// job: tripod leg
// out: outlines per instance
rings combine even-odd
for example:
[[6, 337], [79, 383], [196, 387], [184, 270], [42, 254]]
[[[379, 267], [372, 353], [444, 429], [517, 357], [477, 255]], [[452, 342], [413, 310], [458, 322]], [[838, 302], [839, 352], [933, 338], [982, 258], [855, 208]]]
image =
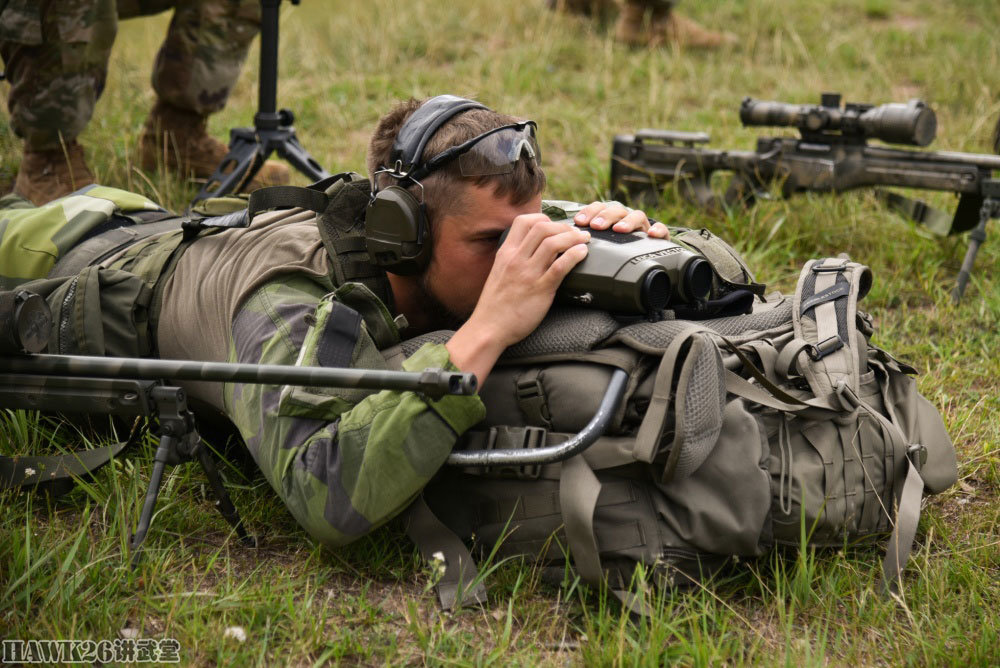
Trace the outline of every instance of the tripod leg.
[[211, 197], [217, 197], [236, 192], [254, 177], [270, 152], [264, 152], [252, 131], [245, 128], [232, 129], [228, 153], [195, 197], [192, 204]]
[[295, 134], [292, 130], [288, 136], [279, 142], [274, 148], [278, 155], [287, 161], [299, 171], [314, 181], [318, 181], [331, 176], [309, 153], [299, 142]]
[[248, 547], [256, 547], [256, 541], [254, 537], [249, 535], [223, 484], [220, 476], [216, 468], [215, 463], [208, 448], [201, 446], [198, 450], [199, 461], [206, 474], [217, 500], [215, 505], [223, 516], [236, 531], [242, 543]]
[[[985, 211], [980, 217], [980, 223], [970, 232], [968, 249], [962, 265], [956, 280], [956, 285], [952, 292], [952, 300], [954, 304], [958, 304], [962, 297], [970, 277], [979, 248], [986, 239], [986, 225], [991, 216]], [[993, 207], [989, 200], [983, 205], [985, 210], [987, 206]]]
[[175, 437], [164, 435], [160, 438], [154, 461], [154, 465], [137, 528], [132, 537], [130, 548], [132, 555], [131, 564], [134, 570], [138, 564], [138, 560], [141, 554], [141, 546], [144, 541], [150, 525], [165, 467], [170, 458], [170, 452], [174, 445]]

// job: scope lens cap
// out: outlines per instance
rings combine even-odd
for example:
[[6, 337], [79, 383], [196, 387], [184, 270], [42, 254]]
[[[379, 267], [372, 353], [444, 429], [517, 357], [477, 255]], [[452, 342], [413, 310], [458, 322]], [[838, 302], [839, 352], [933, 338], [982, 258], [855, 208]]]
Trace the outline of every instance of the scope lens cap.
[[913, 143], [917, 146], [927, 146], [934, 140], [937, 127], [936, 116], [933, 110], [926, 106], [921, 106], [916, 108], [912, 134]]
[[22, 350], [27, 353], [40, 353], [48, 346], [52, 323], [51, 312], [45, 300], [39, 295], [22, 290], [17, 296], [14, 317], [17, 340]]
[[641, 298], [643, 306], [647, 312], [661, 311], [666, 308], [670, 298], [671, 284], [668, 273], [664, 269], [653, 268], [648, 271], [643, 278], [641, 289]]
[[710, 263], [706, 260], [701, 258], [693, 258], [685, 267], [683, 273], [684, 280], [683, 287], [684, 296], [690, 301], [707, 299], [711, 292], [713, 277], [713, 270]]

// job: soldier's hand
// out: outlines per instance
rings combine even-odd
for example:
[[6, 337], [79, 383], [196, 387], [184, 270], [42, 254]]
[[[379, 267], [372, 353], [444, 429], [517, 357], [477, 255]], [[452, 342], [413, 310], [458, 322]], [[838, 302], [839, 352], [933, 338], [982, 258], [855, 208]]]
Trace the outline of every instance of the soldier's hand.
[[493, 267], [487, 279], [471, 320], [478, 319], [482, 322], [491, 324], [502, 337], [506, 347], [521, 340], [536, 328], [550, 308], [558, 287], [570, 270], [586, 257], [589, 232], [552, 221], [543, 214], [525, 214], [515, 218], [505, 240], [497, 252]]
[[651, 225], [649, 219], [642, 210], [630, 210], [615, 202], [593, 202], [579, 211], [573, 218], [575, 224], [579, 226], [602, 230], [609, 228], [621, 233], [629, 233], [642, 230], [652, 237], [669, 239], [670, 235], [668, 228], [663, 224], [658, 222]]
[[487, 278], [473, 313], [446, 345], [453, 363], [463, 371], [475, 373], [482, 384], [503, 350], [524, 338], [538, 326], [550, 308], [559, 285], [572, 268], [586, 257], [590, 232], [559, 222], [553, 222], [543, 214], [525, 214], [515, 218], [506, 238], [497, 251], [493, 266]]

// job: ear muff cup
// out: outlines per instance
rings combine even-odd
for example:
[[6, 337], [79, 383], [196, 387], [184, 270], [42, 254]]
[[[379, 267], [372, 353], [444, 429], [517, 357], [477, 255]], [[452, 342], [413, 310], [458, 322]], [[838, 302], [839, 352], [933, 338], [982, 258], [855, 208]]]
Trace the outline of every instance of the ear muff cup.
[[400, 186], [389, 186], [376, 194], [369, 205], [365, 222], [365, 239], [370, 261], [390, 272], [401, 275], [411, 275], [419, 273], [427, 266], [431, 255], [431, 244], [428, 232], [425, 206], [411, 193]]

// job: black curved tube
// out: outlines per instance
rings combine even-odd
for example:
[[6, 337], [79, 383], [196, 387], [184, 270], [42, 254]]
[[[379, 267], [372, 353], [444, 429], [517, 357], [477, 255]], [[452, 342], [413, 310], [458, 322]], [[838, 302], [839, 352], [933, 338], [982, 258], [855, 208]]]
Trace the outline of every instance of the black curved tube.
[[583, 452], [605, 432], [627, 387], [628, 374], [623, 370], [615, 368], [600, 405], [588, 424], [578, 433], [567, 441], [556, 445], [539, 448], [523, 449], [460, 451], [452, 453], [447, 460], [448, 464], [456, 466], [480, 466], [541, 464], [559, 462]]

